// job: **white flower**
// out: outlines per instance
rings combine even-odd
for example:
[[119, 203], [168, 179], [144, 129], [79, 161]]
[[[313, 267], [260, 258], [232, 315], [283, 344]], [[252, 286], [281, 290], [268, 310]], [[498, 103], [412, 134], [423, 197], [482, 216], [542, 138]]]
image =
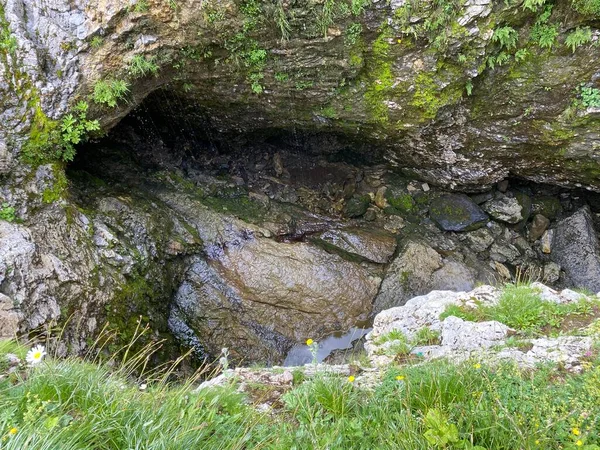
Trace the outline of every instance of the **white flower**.
[[46, 354], [45, 347], [41, 345], [38, 345], [29, 350], [26, 356], [26, 360], [28, 364], [32, 366], [40, 363]]
[[146, 383], [142, 383], [139, 387], [140, 391], [141, 389], [142, 391], [147, 389], [147, 385]]

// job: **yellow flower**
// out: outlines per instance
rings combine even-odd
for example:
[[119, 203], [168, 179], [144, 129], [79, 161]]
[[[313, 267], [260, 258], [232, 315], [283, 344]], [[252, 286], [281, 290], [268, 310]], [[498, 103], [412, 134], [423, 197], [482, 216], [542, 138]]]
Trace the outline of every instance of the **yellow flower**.
[[577, 440], [575, 444], [580, 447], [583, 446], [583, 442], [581, 440]]
[[396, 379], [397, 381], [401, 381], [405, 379], [406, 378], [402, 375], [398, 375], [397, 377], [396, 375]]
[[481, 368], [481, 364], [479, 363], [477, 363], [472, 366], [476, 369], [480, 369]]
[[309, 338], [308, 340], [307, 338], [306, 344], [307, 346], [311, 346], [312, 345], [314, 341], [313, 340]]
[[537, 439], [535, 442], [536, 445], [539, 445], [540, 443], [539, 439], [538, 441]]
[[352, 383], [355, 381], [355, 377], [352, 375], [351, 374], [348, 378], [348, 380], [351, 384]]
[[8, 435], [14, 435], [18, 432], [17, 428], [14, 427], [10, 429], [8, 433], [10, 434]]
[[577, 436], [580, 435], [580, 430], [576, 427], [572, 429], [572, 433]]

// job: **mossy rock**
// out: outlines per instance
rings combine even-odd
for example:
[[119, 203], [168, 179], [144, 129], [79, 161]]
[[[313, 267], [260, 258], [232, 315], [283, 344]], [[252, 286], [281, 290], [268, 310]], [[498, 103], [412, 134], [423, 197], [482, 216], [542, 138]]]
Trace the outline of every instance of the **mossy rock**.
[[532, 214], [540, 214], [551, 220], [555, 219], [562, 211], [562, 205], [557, 197], [537, 197], [533, 199], [532, 206]]
[[489, 220], [487, 214], [474, 202], [467, 196], [463, 194], [448, 194], [439, 197], [433, 200], [430, 207], [430, 217], [443, 231], [471, 231], [479, 228], [486, 224]]
[[346, 217], [352, 218], [359, 217], [365, 214], [370, 204], [371, 200], [367, 194], [362, 196], [356, 196], [351, 198], [347, 203], [345, 207], [344, 213]]

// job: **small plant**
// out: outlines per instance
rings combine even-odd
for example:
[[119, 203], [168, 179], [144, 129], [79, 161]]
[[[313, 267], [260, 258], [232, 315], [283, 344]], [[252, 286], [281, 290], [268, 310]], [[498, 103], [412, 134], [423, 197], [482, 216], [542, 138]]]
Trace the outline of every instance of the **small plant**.
[[535, 12], [539, 9], [538, 8], [544, 5], [546, 0], [525, 0], [523, 4], [523, 9], [527, 9], [531, 11]]
[[353, 23], [346, 29], [345, 36], [345, 40], [347, 44], [351, 45], [355, 45], [358, 41], [362, 32], [362, 25], [359, 23]]
[[325, 0], [323, 4], [322, 10], [320, 15], [318, 18], [318, 24], [319, 28], [326, 38], [328, 30], [333, 23], [334, 10], [335, 4], [335, 0]]
[[425, 345], [434, 345], [439, 344], [440, 338], [440, 332], [433, 330], [428, 327], [424, 327], [419, 329], [415, 335], [412, 341], [414, 345], [418, 346]]
[[129, 91], [129, 84], [123, 80], [98, 80], [94, 86], [93, 98], [95, 103], [99, 104], [103, 104], [113, 108], [117, 106], [117, 102], [125, 97], [125, 96]]
[[501, 47], [509, 50], [515, 47], [518, 39], [518, 33], [512, 27], [506, 26], [495, 29], [492, 37], [492, 41], [499, 43]]
[[102, 37], [97, 35], [91, 39], [90, 44], [91, 47], [96, 49], [97, 48], [101, 47], [104, 41]]
[[468, 96], [471, 96], [473, 87], [472, 81], [470, 80], [468, 80], [465, 85], [465, 89]]
[[229, 367], [229, 361], [228, 356], [229, 358], [229, 352], [228, 348], [222, 348], [221, 352], [221, 356], [219, 360], [219, 364], [221, 365], [223, 372], [227, 371]]
[[16, 219], [16, 213], [14, 208], [9, 205], [10, 204], [5, 202], [1, 204], [0, 211], [0, 220], [3, 220], [9, 222], [14, 222]]
[[88, 103], [81, 101], [75, 107], [74, 114], [69, 114], [64, 117], [60, 126], [62, 150], [60, 156], [63, 161], [72, 161], [75, 155], [75, 146], [85, 140], [90, 132], [97, 131], [101, 128], [97, 120], [87, 120]]
[[289, 78], [288, 74], [281, 72], [277, 72], [274, 76], [277, 81], [280, 82], [284, 82], [288, 81]]
[[306, 344], [309, 348], [310, 351], [312, 355], [312, 364], [316, 365], [318, 361], [317, 355], [318, 353], [319, 346], [318, 342], [314, 341], [314, 340], [309, 338], [308, 340], [307, 338]]
[[590, 27], [582, 27], [584, 28], [577, 27], [576, 30], [569, 34], [565, 40], [565, 45], [571, 48], [572, 52], [575, 53], [575, 51], [578, 47], [590, 42], [592, 39], [592, 35]]
[[157, 76], [158, 75], [159, 67], [156, 63], [156, 57], [152, 56], [146, 57], [142, 55], [135, 55], [130, 62], [128, 67], [128, 71], [131, 76], [135, 78], [138, 78], [146, 76], [150, 74]]
[[283, 3], [283, 0], [277, 0], [275, 7], [274, 15], [274, 19], [280, 32], [283, 42], [289, 39], [291, 31], [291, 27], [288, 20]]
[[296, 90], [301, 91], [310, 88], [314, 86], [314, 82], [312, 81], [308, 81], [300, 80], [296, 82], [295, 85]]
[[583, 105], [587, 108], [587, 107], [600, 108], [600, 89], [582, 85], [580, 88], [580, 94]]
[[557, 27], [554, 25], [536, 24], [532, 29], [530, 36], [531, 40], [537, 43], [541, 48], [545, 48], [550, 49], [554, 46], [558, 33]]
[[363, 13], [366, 6], [369, 2], [369, 0], [352, 0], [351, 3], [351, 11], [353, 15], [357, 16]]
[[137, 0], [135, 4], [133, 5], [132, 10], [133, 12], [137, 13], [141, 13], [148, 12], [149, 10], [149, 5], [147, 0]]

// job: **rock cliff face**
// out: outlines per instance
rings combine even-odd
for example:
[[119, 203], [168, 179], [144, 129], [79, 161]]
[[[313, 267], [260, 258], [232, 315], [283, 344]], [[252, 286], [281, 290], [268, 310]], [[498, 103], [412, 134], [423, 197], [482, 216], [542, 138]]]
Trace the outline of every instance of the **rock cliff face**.
[[[217, 354], [221, 346], [238, 347], [239, 359], [279, 360], [295, 341], [343, 330], [375, 311], [399, 304], [430, 289], [470, 289], [474, 283], [508, 279], [520, 270], [533, 271], [546, 281], [587, 287], [589, 280], [576, 278], [572, 262], [551, 253], [554, 223], [589, 203], [584, 228], [590, 261], [599, 262], [594, 225], [599, 203], [592, 194], [514, 181], [491, 188], [508, 176], [565, 187], [600, 191], [598, 59], [597, 10], [586, 0], [545, 2], [333, 0], [215, 1], [202, 0], [70, 1], [1, 0], [0, 11], [0, 294], [0, 334], [25, 333], [70, 317], [73, 324], [66, 332], [72, 351], [80, 351], [108, 318], [122, 330], [125, 338], [140, 316], [152, 325], [152, 340], [174, 333], [201, 353]], [[559, 224], [555, 248], [567, 249]], [[109, 139], [99, 144], [81, 145], [109, 132]]]

